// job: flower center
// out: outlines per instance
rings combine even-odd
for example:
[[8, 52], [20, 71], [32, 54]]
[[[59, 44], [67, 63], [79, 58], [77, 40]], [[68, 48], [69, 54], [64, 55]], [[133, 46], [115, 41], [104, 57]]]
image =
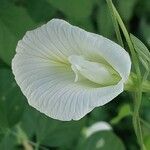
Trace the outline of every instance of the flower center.
[[112, 85], [118, 83], [121, 78], [119, 74], [108, 64], [99, 63], [90, 61], [85, 59], [84, 57], [77, 55], [72, 55], [68, 57], [68, 59], [71, 65], [71, 67], [75, 74], [75, 82], [79, 81], [80, 80], [85, 79], [85, 78], [95, 83], [100, 84], [105, 86], [108, 85]]

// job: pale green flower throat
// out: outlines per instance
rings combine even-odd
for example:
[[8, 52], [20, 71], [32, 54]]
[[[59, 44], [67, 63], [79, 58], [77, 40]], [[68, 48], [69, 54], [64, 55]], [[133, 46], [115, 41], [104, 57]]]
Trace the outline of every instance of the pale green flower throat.
[[94, 62], [87, 60], [83, 57], [78, 55], [72, 55], [68, 57], [68, 59], [71, 65], [71, 67], [75, 74], [75, 82], [82, 80], [84, 78], [89, 80], [95, 83], [105, 86], [114, 85], [112, 84], [117, 84], [121, 78], [120, 76], [110, 65], [101, 63]]

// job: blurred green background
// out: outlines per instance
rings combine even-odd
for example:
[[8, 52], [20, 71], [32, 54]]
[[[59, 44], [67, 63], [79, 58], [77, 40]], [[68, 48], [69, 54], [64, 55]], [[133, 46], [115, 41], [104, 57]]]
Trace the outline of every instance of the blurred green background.
[[[22, 94], [14, 79], [11, 69], [11, 61], [15, 53], [15, 48], [18, 41], [22, 38], [26, 31], [31, 30], [47, 22], [53, 18], [59, 18], [64, 19], [72, 24], [83, 28], [89, 31], [97, 33], [116, 41], [116, 39], [112, 21], [105, 0], [0, 0], [0, 150], [31, 150], [35, 149], [44, 150], [126, 150], [137, 150], [139, 149], [135, 135], [133, 130], [131, 113], [132, 107], [132, 98], [130, 93], [124, 92], [107, 105], [95, 109], [89, 114], [79, 121], [63, 122], [51, 119], [40, 113], [28, 105], [26, 99]], [[115, 0], [113, 1], [125, 23], [129, 31], [138, 37], [150, 48], [150, 0]], [[88, 138], [85, 137], [86, 128], [96, 122], [101, 121], [101, 120], [109, 122], [114, 130], [112, 131], [105, 131], [96, 133]], [[148, 122], [150, 122], [150, 98], [148, 94], [144, 94], [143, 99], [141, 112], [142, 118]], [[143, 124], [144, 141], [148, 150], [150, 149], [150, 130], [149, 125]], [[106, 142], [102, 145], [98, 144], [102, 138]]]

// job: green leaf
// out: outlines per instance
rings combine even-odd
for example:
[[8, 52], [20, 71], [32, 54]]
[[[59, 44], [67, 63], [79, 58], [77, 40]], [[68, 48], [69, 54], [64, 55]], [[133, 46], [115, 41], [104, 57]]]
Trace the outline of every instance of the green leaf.
[[46, 22], [53, 18], [54, 14], [56, 13], [56, 9], [55, 9], [45, 0], [26, 0], [27, 9], [30, 15], [34, 20], [34, 21], [39, 22]]
[[64, 122], [55, 120], [48, 117], [40, 113], [34, 109], [29, 108], [28, 107], [21, 123], [21, 126], [23, 130], [27, 133], [28, 137], [32, 137], [34, 134], [35, 132], [37, 142], [48, 146], [70, 146], [75, 139], [80, 135], [80, 132], [85, 123], [85, 119], [81, 119], [80, 121], [74, 122], [76, 121]]
[[133, 14], [134, 8], [137, 2], [137, 0], [118, 0], [118, 7], [120, 14], [125, 21], [129, 21], [131, 18]]
[[47, 0], [51, 5], [63, 13], [68, 17], [73, 18], [75, 18], [79, 20], [79, 19], [88, 17], [90, 16], [92, 12], [92, 8], [94, 3], [94, 1], [88, 0], [60, 0], [62, 1], [54, 0]]
[[[150, 108], [149, 110], [150, 106], [150, 93], [145, 93], [147, 94], [143, 94], [142, 105], [143, 110], [142, 115], [142, 117], [145, 121], [146, 119], [146, 122], [150, 123]], [[148, 132], [147, 132], [145, 133], [150, 133]], [[150, 85], [150, 84], [149, 83], [149, 85]]]
[[99, 9], [97, 17], [98, 28], [101, 35], [102, 34], [104, 36], [109, 37], [109, 38], [113, 36], [114, 32], [113, 25], [109, 11], [106, 4], [102, 4]]
[[0, 68], [10, 68], [1, 58], [0, 60]]
[[101, 131], [99, 132], [98, 132], [92, 135], [88, 138], [86, 139], [81, 143], [80, 144], [77, 148], [77, 150], [125, 150], [125, 148], [121, 140], [111, 131]]
[[149, 150], [150, 148], [150, 135], [146, 136], [144, 139], [144, 143], [147, 150]]
[[29, 16], [24, 8], [15, 6], [6, 2], [1, 1], [0, 4], [0, 58], [8, 64], [10, 65], [11, 63], [11, 61], [15, 53], [16, 43], [17, 45], [18, 40], [22, 38], [22, 37], [25, 33], [27, 31], [34, 27], [35, 25], [31, 18]]
[[141, 62], [147, 71], [148, 69], [149, 71], [150, 63], [150, 53], [148, 49], [138, 38], [131, 34], [131, 36], [130, 34], [131, 40], [138, 55]]
[[143, 1], [138, 1], [138, 6], [137, 4], [136, 11], [138, 17], [139, 15], [139, 18], [145, 18], [145, 17], [149, 18], [150, 16], [150, 11], [149, 7], [150, 5], [150, 1], [149, 0], [145, 0]]
[[17, 139], [12, 135], [9, 133], [10, 134], [7, 133], [3, 138], [0, 143], [0, 150], [16, 150], [16, 147], [15, 147], [17, 143]]
[[102, 108], [97, 107], [99, 108], [95, 108], [90, 114], [90, 118], [89, 116], [88, 123], [91, 124], [92, 124], [100, 120], [107, 120], [109, 118], [109, 114], [108, 109], [105, 109], [105, 107], [100, 107]]
[[136, 37], [132, 34], [130, 36], [135, 48], [137, 52], [138, 54], [139, 52], [139, 56], [140, 55], [148, 61], [150, 61], [150, 52], [146, 46]]
[[90, 32], [94, 32], [94, 28], [92, 22], [89, 17], [88, 18], [78, 19], [80, 20], [73, 18], [69, 18], [69, 22], [74, 25], [79, 26], [79, 27], [84, 29]]
[[112, 125], [113, 124], [116, 124], [120, 122], [120, 120], [127, 116], [131, 115], [132, 114], [130, 108], [129, 104], [124, 104], [124, 106], [123, 104], [119, 110], [118, 115], [111, 120]]
[[20, 119], [22, 116], [24, 108], [24, 99], [25, 99], [17, 85], [11, 72], [9, 69], [0, 69], [0, 128], [1, 132], [5, 132], [7, 129], [12, 127], [17, 123], [21, 120]]
[[1, 130], [0, 133], [0, 143], [3, 138], [4, 136], [4, 133], [1, 133]]
[[[150, 24], [147, 20], [146, 22], [146, 19], [142, 19], [140, 23], [140, 33], [146, 41], [148, 44], [150, 48]], [[148, 2], [150, 3], [150, 1]], [[149, 10], [150, 10], [150, 9], [149, 8]], [[149, 12], [149, 14], [150, 14], [150, 13]], [[149, 4], [149, 5], [150, 5], [150, 4]]]

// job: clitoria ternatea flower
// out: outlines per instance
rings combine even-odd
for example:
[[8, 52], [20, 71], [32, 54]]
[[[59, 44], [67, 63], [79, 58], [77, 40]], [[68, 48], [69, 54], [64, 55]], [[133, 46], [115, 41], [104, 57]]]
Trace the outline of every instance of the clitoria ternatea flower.
[[91, 111], [96, 107], [104, 105], [110, 101], [123, 91], [124, 83], [128, 78], [130, 72], [131, 64], [130, 58], [127, 52], [119, 45], [102, 36], [88, 32], [78, 27], [71, 25], [63, 20], [57, 19], [53, 19], [46, 24], [32, 31], [28, 31], [23, 38], [23, 39], [19, 41], [16, 50], [16, 54], [12, 61], [12, 68], [15, 78], [23, 93], [27, 98], [29, 104], [41, 112], [53, 118], [66, 121], [72, 120], [77, 120], [81, 118]]

